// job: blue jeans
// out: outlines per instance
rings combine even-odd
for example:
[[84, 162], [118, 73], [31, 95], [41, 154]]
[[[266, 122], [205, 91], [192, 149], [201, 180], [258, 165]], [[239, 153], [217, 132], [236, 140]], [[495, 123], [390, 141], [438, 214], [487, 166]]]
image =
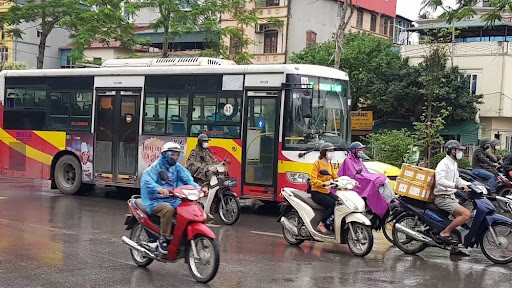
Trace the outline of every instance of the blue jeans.
[[479, 177], [487, 180], [491, 190], [491, 192], [495, 192], [496, 190], [497, 179], [495, 175], [492, 173], [486, 170], [479, 168], [476, 168], [472, 169], [473, 174]]

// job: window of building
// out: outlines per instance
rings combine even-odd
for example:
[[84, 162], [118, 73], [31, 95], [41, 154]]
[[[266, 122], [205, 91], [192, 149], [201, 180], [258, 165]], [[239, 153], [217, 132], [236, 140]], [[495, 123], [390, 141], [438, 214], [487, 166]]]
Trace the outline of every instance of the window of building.
[[473, 74], [471, 75], [470, 76], [470, 88], [471, 94], [475, 95], [477, 92], [477, 83], [478, 75], [474, 74]]
[[93, 63], [97, 64], [98, 63], [102, 63], [102, 58], [100, 57], [94, 57], [93, 59]]
[[239, 35], [235, 36], [230, 36], [229, 54], [232, 55], [237, 54], [242, 52], [243, 48], [243, 46], [240, 40], [239, 36], [241, 36], [242, 35]]
[[389, 21], [388, 23], [388, 18], [384, 16], [381, 16], [380, 25], [380, 34], [387, 35], [388, 35], [388, 27]]
[[36, 35], [39, 39], [42, 35], [42, 32], [38, 29], [36, 29]]
[[371, 14], [370, 29], [372, 32], [376, 32], [377, 21], [377, 17], [376, 14]]
[[8, 48], [6, 47], [0, 47], [0, 61], [3, 62], [7, 62], [8, 60]]
[[356, 27], [359, 28], [363, 28], [364, 15], [364, 11], [360, 9], [357, 10], [357, 14]]
[[306, 46], [313, 45], [311, 44], [316, 44], [316, 40], [317, 34], [313, 31], [309, 30], [307, 31], [306, 32]]
[[273, 30], [269, 30], [264, 32], [264, 53], [277, 53], [278, 39], [278, 31]]
[[280, 0], [265, 0], [265, 3], [267, 7], [272, 6], [280, 6]]

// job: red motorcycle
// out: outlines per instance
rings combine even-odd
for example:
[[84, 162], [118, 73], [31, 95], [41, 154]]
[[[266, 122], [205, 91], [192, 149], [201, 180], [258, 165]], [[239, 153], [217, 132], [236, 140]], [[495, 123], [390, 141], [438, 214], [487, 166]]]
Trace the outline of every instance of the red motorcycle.
[[139, 267], [147, 267], [155, 260], [162, 262], [174, 262], [184, 257], [194, 279], [199, 282], [206, 283], [212, 280], [218, 271], [219, 263], [219, 251], [215, 240], [215, 235], [206, 225], [206, 214], [197, 202], [199, 198], [204, 197], [204, 193], [193, 186], [188, 185], [173, 189], [172, 194], [183, 201], [177, 208], [172, 224], [172, 239], [168, 248], [168, 254], [159, 253], [157, 242], [160, 236], [159, 224], [160, 218], [153, 214], [149, 214], [143, 204], [140, 195], [134, 195], [128, 202], [130, 212], [125, 220], [126, 230], [131, 230], [130, 238], [123, 236], [122, 240], [129, 246], [132, 258]]

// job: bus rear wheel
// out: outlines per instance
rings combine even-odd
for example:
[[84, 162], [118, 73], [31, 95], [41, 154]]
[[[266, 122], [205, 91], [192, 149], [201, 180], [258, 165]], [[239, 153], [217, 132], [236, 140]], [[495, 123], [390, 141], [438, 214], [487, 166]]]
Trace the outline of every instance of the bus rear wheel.
[[64, 193], [62, 194], [72, 195], [78, 192], [81, 186], [82, 178], [82, 172], [80, 163], [77, 158], [76, 158], [71, 155], [64, 155], [56, 162], [54, 173], [54, 177], [55, 183], [60, 192]]

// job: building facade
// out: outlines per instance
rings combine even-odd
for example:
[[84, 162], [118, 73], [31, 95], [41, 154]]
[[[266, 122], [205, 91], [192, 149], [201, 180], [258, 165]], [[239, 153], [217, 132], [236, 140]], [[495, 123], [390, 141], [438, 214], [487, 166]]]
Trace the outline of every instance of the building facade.
[[[246, 49], [254, 56], [253, 64], [278, 64], [287, 63], [289, 58], [292, 54], [300, 51], [308, 45], [333, 39], [339, 23], [340, 15], [340, 0], [324, 0], [314, 1], [292, 0], [264, 0], [256, 7], [247, 4], [246, 9], [257, 9], [260, 14], [260, 20], [256, 27], [240, 27], [247, 37], [254, 39], [254, 43]], [[370, 1], [354, 0], [353, 4], [357, 7], [346, 30], [352, 32], [368, 32], [380, 37], [392, 39], [394, 30], [394, 20], [396, 8], [396, 0], [374, 0]], [[238, 27], [238, 23], [229, 15], [221, 15], [221, 27]], [[284, 25], [278, 27], [268, 24], [270, 19], [280, 19]], [[225, 39], [226, 46], [233, 47], [233, 39]]]

